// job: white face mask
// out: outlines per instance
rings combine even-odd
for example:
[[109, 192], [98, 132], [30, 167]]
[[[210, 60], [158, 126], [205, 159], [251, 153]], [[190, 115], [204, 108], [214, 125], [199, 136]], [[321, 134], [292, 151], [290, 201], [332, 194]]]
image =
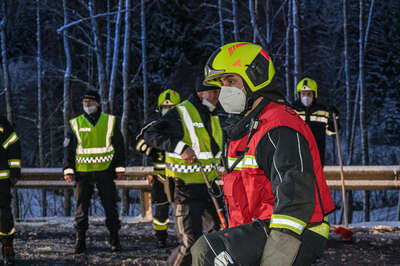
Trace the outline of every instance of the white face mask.
[[227, 86], [223, 86], [222, 85], [221, 90], [219, 97], [219, 101], [221, 104], [223, 108], [227, 113], [238, 114], [242, 113], [245, 109], [246, 103], [246, 96], [244, 92], [240, 89], [236, 87]]
[[88, 114], [92, 114], [97, 112], [97, 106], [93, 105], [91, 106], [83, 106], [84, 111]]
[[202, 99], [202, 104], [208, 108], [210, 112], [213, 112], [215, 110], [216, 106], [214, 105], [206, 99]]
[[313, 98], [311, 97], [306, 96], [302, 96], [301, 98], [301, 102], [302, 102], [304, 106], [309, 107], [311, 104], [313, 100]]
[[161, 115], [164, 115], [171, 109], [167, 108], [162, 108], [161, 111]]

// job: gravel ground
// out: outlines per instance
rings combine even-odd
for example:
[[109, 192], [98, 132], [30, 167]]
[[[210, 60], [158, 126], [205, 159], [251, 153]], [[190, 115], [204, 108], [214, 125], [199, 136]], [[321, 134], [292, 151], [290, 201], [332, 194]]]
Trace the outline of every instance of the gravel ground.
[[[111, 253], [107, 240], [108, 234], [102, 219], [90, 219], [90, 226], [87, 235], [87, 245], [88, 251], [83, 255], [73, 255], [74, 235], [72, 220], [52, 221], [17, 223], [17, 233], [15, 242], [17, 265], [137, 265], [164, 265], [169, 253], [177, 244], [172, 225], [169, 232], [168, 247], [162, 250], [157, 247], [150, 222], [124, 221], [120, 233], [123, 251], [118, 253]], [[345, 241], [338, 235], [332, 232], [328, 244], [328, 248], [322, 258], [313, 265], [400, 265], [400, 227], [379, 226], [353, 227], [354, 234], [352, 241]]]

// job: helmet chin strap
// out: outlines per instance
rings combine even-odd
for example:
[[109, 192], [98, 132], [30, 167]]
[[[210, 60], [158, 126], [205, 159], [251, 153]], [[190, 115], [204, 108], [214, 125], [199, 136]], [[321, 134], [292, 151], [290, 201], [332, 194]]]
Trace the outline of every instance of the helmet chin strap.
[[246, 103], [245, 107], [243, 111], [240, 115], [244, 115], [250, 110], [251, 110], [253, 104], [256, 98], [255, 98], [256, 96], [251, 91], [247, 84], [247, 83], [244, 82], [244, 87], [246, 90]]

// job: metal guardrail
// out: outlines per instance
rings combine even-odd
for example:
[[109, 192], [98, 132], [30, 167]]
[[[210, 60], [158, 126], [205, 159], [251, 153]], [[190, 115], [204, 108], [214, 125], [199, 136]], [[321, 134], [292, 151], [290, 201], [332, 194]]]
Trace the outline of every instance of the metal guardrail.
[[[400, 189], [400, 165], [392, 165], [390, 166], [345, 166], [343, 167], [346, 190], [377, 190]], [[56, 189], [72, 189], [75, 183], [67, 183], [63, 178], [62, 168], [22, 168], [22, 178], [16, 183], [16, 189], [21, 188]], [[126, 180], [115, 180], [118, 189], [135, 189], [140, 190], [141, 204], [141, 212], [143, 217], [151, 217], [151, 198], [150, 194], [151, 186], [147, 181], [147, 176], [153, 174], [153, 167], [135, 166], [137, 167], [126, 167]], [[325, 166], [324, 171], [327, 182], [330, 189], [341, 189], [340, 170], [339, 166]], [[46, 204], [45, 200], [42, 200], [44, 206]], [[67, 197], [66, 201], [69, 201], [69, 197]], [[221, 167], [220, 172], [224, 171]], [[127, 204], [125, 201], [123, 204]]]

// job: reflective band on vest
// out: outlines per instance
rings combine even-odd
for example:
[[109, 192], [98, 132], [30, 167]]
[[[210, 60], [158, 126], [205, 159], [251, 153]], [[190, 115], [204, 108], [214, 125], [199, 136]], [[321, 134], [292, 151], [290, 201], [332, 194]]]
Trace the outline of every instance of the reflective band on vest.
[[15, 132], [12, 132], [8, 138], [2, 143], [3, 148], [6, 150], [8, 149], [8, 147], [14, 143], [19, 139]]
[[163, 230], [167, 230], [168, 228], [169, 219], [168, 218], [164, 221], [166, 222], [162, 222], [154, 218], [153, 219], [153, 229], [159, 231]]
[[[209, 135], [197, 110], [192, 103], [187, 100], [176, 106], [176, 108], [181, 118], [184, 134], [182, 141], [184, 143], [193, 149], [197, 157], [203, 165], [209, 180], [211, 180], [218, 176], [218, 167], [220, 163], [220, 152], [214, 157], [211, 150], [211, 140]], [[201, 174], [199, 164], [187, 164], [179, 154], [166, 152], [166, 175], [170, 177], [177, 177], [185, 181], [185, 183], [204, 183], [204, 180]], [[217, 116], [211, 116], [211, 125], [213, 137], [219, 148], [221, 151], [222, 143], [222, 130]]]
[[306, 223], [294, 217], [289, 216], [285, 215], [276, 214], [272, 214], [270, 224], [270, 228], [285, 228], [295, 232], [300, 235], [301, 235], [306, 226]]
[[112, 139], [115, 123], [115, 116], [103, 113], [101, 114], [95, 126], [94, 126], [82, 115], [71, 120], [70, 123], [77, 140], [76, 156], [75, 154], [76, 162], [75, 167], [77, 171], [82, 172], [100, 171], [108, 169], [109, 166], [113, 158], [115, 152], [111, 142], [111, 137]]
[[10, 174], [9, 170], [0, 170], [0, 180], [9, 178], [9, 172]]

